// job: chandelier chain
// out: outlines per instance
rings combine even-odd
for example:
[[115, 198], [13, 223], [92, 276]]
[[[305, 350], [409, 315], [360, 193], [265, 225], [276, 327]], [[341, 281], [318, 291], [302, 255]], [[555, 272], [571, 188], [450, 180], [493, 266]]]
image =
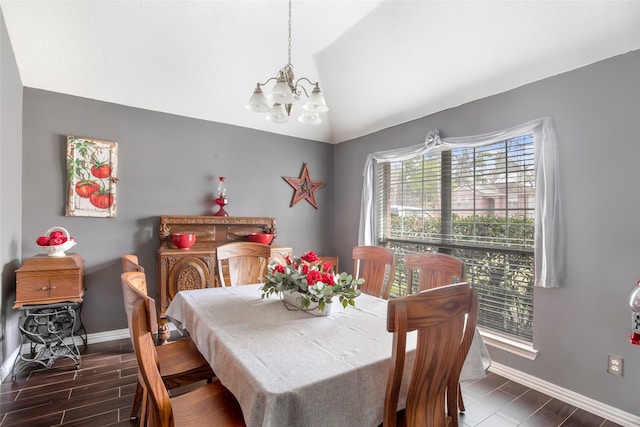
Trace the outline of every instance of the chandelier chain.
[[291, 10], [291, 0], [289, 0], [288, 9], [288, 64], [291, 65], [291, 36], [292, 33], [291, 28], [292, 15]]

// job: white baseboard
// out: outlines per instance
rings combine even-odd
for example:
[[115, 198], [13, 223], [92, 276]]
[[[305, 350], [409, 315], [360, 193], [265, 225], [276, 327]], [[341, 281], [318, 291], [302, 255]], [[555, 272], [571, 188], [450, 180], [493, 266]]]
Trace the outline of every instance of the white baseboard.
[[626, 427], [635, 427], [640, 426], [640, 417], [603, 403], [563, 388], [551, 383], [501, 364], [492, 361], [489, 371], [501, 376], [565, 402], [589, 412]]
[[104, 342], [121, 339], [130, 338], [130, 333], [128, 328], [124, 328], [126, 329], [115, 330], [96, 333], [88, 334], [87, 339], [88, 344]]
[[[104, 342], [121, 339], [128, 338], [130, 337], [129, 330], [128, 328], [125, 329], [115, 330], [89, 334], [87, 336], [87, 343], [90, 344]], [[14, 362], [18, 358], [19, 352], [28, 352], [30, 344], [27, 343], [22, 345], [21, 347], [17, 347], [14, 351], [3, 363], [0, 372], [0, 379], [2, 383], [4, 383], [11, 380], [11, 375]], [[74, 338], [77, 345], [81, 344], [82, 340], [79, 336], [75, 336]]]
[[[6, 378], [11, 374], [12, 369], [14, 362], [18, 355], [20, 349], [19, 347], [14, 350], [12, 354], [7, 357], [2, 366], [0, 372], [0, 382], [4, 383]], [[11, 380], [11, 378], [8, 379]]]

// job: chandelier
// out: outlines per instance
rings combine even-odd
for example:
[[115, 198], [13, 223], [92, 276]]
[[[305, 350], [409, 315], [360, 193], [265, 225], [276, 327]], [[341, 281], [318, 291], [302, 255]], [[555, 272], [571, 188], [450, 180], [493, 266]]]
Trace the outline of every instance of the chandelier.
[[[295, 80], [291, 58], [291, 0], [289, 0], [288, 31], [288, 63], [277, 72], [277, 77], [271, 77], [263, 83], [258, 82], [246, 108], [251, 111], [256, 112], [267, 113], [266, 119], [273, 123], [288, 123], [293, 103], [299, 100], [303, 92], [307, 98], [307, 102], [302, 107], [303, 111], [298, 120], [303, 124], [317, 125], [321, 123], [320, 113], [326, 113], [329, 109], [319, 87], [319, 82], [313, 82], [304, 76]], [[268, 95], [263, 94], [262, 87], [273, 81], [276, 82]], [[303, 83], [313, 86], [310, 95]]]

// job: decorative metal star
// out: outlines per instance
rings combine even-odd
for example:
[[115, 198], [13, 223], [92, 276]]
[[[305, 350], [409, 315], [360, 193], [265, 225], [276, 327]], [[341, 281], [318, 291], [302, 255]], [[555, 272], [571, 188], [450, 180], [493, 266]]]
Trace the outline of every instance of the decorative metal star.
[[315, 192], [325, 184], [319, 181], [314, 181], [310, 178], [307, 165], [304, 162], [300, 178], [284, 177], [283, 178], [290, 186], [294, 188], [295, 192], [290, 205], [291, 208], [300, 201], [306, 199], [314, 208], [318, 209], [317, 203], [315, 197]]

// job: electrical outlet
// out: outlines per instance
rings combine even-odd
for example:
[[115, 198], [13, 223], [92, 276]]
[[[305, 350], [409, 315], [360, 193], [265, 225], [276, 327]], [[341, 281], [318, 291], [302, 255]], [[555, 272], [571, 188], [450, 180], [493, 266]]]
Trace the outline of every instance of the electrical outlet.
[[608, 363], [607, 372], [619, 376], [623, 376], [623, 361], [624, 359], [620, 356], [608, 354]]

